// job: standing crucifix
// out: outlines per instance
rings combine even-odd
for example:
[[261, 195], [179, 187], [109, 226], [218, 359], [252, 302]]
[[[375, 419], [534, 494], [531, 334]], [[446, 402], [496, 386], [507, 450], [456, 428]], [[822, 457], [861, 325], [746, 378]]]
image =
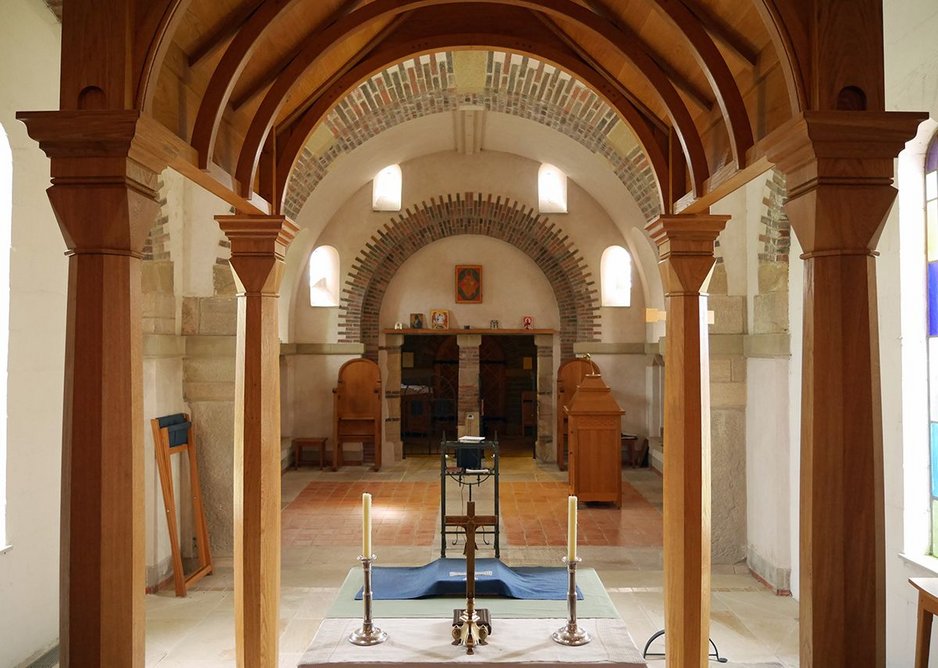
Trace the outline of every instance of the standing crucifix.
[[490, 629], [479, 625], [480, 619], [475, 610], [475, 532], [478, 527], [493, 526], [497, 523], [497, 517], [493, 515], [475, 516], [475, 501], [468, 501], [466, 505], [467, 514], [463, 516], [444, 516], [444, 526], [458, 526], [463, 527], [466, 533], [466, 545], [465, 549], [466, 563], [466, 587], [467, 605], [465, 610], [454, 624], [452, 635], [454, 645], [464, 644], [467, 649], [467, 654], [472, 655], [476, 644], [485, 644]]

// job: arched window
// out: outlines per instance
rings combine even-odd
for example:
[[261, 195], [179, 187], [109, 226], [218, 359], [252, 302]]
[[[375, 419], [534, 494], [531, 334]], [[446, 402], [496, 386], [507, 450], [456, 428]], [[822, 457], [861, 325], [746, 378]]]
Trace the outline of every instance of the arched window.
[[544, 162], [540, 167], [538, 173], [538, 197], [540, 213], [567, 213], [567, 178], [564, 172], [555, 166]]
[[6, 520], [7, 444], [7, 372], [9, 325], [10, 280], [10, 263], [12, 216], [13, 158], [11, 148], [4, 130], [0, 126], [0, 550], [9, 544], [6, 528]]
[[373, 179], [373, 211], [400, 211], [402, 199], [402, 172], [399, 165], [393, 164], [382, 169]]
[[621, 307], [628, 307], [631, 303], [631, 285], [632, 265], [631, 256], [624, 247], [616, 245], [606, 248], [601, 258], [601, 284], [602, 306]]
[[314, 307], [334, 307], [339, 305], [339, 279], [340, 263], [338, 251], [333, 246], [319, 246], [312, 252], [309, 262], [309, 275], [310, 305]]
[[927, 354], [928, 358], [929, 414], [930, 488], [932, 521], [931, 554], [938, 556], [938, 531], [935, 524], [938, 520], [938, 136], [930, 142], [925, 161], [925, 214], [927, 322]]

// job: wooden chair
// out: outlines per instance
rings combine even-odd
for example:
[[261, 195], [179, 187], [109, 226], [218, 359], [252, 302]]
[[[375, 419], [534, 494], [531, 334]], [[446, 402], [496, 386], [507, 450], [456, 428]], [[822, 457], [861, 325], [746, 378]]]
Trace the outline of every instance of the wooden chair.
[[[182, 413], [151, 419], [156, 459], [163, 496], [171, 548], [176, 596], [183, 597], [187, 595], [187, 589], [205, 576], [214, 572], [201, 495], [195, 440], [189, 415]], [[184, 571], [176, 517], [176, 506], [171, 457], [187, 453], [188, 458], [192, 504], [192, 514], [196, 536], [199, 564], [197, 569], [187, 576]]]
[[558, 369], [557, 382], [557, 400], [555, 413], [557, 422], [556, 435], [556, 457], [559, 470], [566, 470], [568, 454], [567, 433], [567, 415], [566, 410], [580, 383], [587, 374], [600, 374], [599, 367], [589, 359], [577, 358], [562, 363]]
[[338, 466], [343, 466], [343, 442], [362, 443], [362, 463], [366, 463], [369, 447], [372, 451], [373, 471], [380, 471], [382, 436], [381, 387], [380, 370], [376, 363], [367, 359], [354, 359], [345, 363], [339, 370], [337, 386], [334, 390], [334, 434], [335, 460]]

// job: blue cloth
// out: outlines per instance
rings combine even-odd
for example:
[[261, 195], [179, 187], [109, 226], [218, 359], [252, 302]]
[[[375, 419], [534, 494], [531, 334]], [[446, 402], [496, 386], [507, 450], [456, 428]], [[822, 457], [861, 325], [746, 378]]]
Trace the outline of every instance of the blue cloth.
[[[372, 574], [373, 599], [377, 600], [414, 599], [432, 597], [464, 597], [466, 589], [466, 563], [464, 559], [448, 558], [436, 560], [424, 566], [414, 567], [373, 567]], [[494, 558], [476, 559], [476, 597], [495, 597], [537, 600], [566, 600], [568, 580], [566, 567], [527, 567], [511, 568]], [[576, 597], [582, 601], [583, 595], [578, 586]], [[361, 600], [363, 591], [359, 589], [355, 598]]]
[[158, 418], [158, 422], [159, 428], [168, 428], [169, 446], [174, 447], [188, 444], [188, 432], [191, 425], [184, 414], [180, 413]]

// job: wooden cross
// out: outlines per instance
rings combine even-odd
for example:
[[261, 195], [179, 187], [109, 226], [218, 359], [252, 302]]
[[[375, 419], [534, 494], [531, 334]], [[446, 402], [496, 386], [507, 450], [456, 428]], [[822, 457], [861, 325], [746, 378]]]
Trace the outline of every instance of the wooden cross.
[[477, 528], [496, 525], [497, 517], [493, 515], [475, 516], [475, 501], [468, 501], [466, 505], [467, 514], [463, 516], [444, 516], [444, 526], [458, 526], [463, 527], [466, 533], [466, 589], [467, 603], [465, 617], [462, 627], [453, 628], [454, 644], [464, 643], [467, 648], [467, 654], [473, 654], [473, 648], [476, 643], [485, 644], [485, 637], [487, 633], [480, 631], [474, 603], [475, 593], [475, 532]]

